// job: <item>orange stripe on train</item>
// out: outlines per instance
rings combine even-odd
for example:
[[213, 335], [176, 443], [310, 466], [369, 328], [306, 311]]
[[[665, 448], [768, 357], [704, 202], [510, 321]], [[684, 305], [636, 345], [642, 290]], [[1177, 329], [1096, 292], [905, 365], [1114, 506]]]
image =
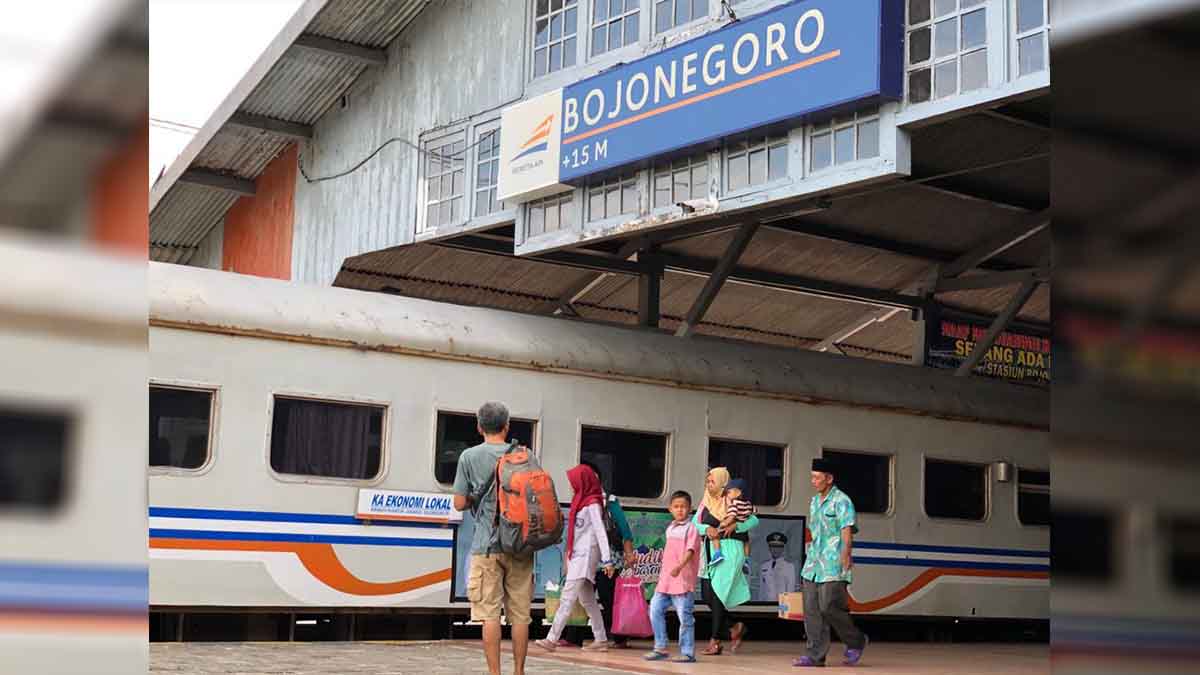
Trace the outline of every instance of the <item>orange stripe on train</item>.
[[155, 538], [150, 541], [150, 548], [186, 550], [213, 550], [293, 553], [314, 577], [334, 590], [348, 594], [364, 596], [376, 596], [396, 594], [419, 589], [451, 579], [451, 569], [447, 568], [422, 575], [393, 582], [371, 582], [358, 578], [342, 564], [331, 544], [312, 543], [239, 541], [221, 541]]
[[875, 612], [900, 602], [928, 585], [942, 576], [1005, 578], [1049, 579], [1049, 574], [1045, 572], [1015, 570], [1011, 571], [958, 568], [931, 568], [922, 573], [898, 591], [878, 599], [866, 602], [860, 602], [851, 597], [848, 607], [854, 612]]

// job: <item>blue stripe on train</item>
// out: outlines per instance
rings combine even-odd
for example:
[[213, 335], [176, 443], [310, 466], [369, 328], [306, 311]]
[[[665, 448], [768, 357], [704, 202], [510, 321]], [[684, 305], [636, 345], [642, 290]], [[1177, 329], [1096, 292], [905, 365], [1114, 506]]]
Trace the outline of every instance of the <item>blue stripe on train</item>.
[[324, 535], [289, 533], [234, 532], [178, 529], [150, 529], [150, 538], [194, 539], [209, 540], [313, 543], [409, 547], [452, 548], [454, 542], [449, 539], [429, 539], [407, 538], [375, 537], [340, 535]]
[[891, 543], [854, 541], [854, 549], [861, 549], [907, 551], [939, 553], [950, 553], [1040, 558], [1047, 558], [1051, 555], [1049, 551], [1037, 551], [1018, 549], [986, 548], [974, 547]]
[[1007, 563], [909, 558], [893, 558], [861, 556], [853, 555], [854, 564], [890, 566], [921, 567], [955, 568], [989, 570], [1018, 571], [1049, 572], [1049, 565]]
[[76, 563], [0, 562], [0, 608], [28, 610], [78, 611], [88, 613], [144, 613], [148, 603], [148, 567], [120, 567], [98, 564]]
[[[363, 525], [364, 521], [354, 516], [260, 511], [162, 507], [150, 507], [149, 516], [153, 517], [264, 522], [282, 522], [330, 524]], [[425, 528], [446, 528], [443, 524], [435, 523], [405, 522], [382, 520], [372, 520], [370, 526], [387, 526]]]

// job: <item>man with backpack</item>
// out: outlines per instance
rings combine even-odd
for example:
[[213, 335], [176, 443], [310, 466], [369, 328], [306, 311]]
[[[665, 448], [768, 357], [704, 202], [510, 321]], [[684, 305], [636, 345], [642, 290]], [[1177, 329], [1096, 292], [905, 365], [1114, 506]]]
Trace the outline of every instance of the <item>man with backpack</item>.
[[515, 675], [523, 675], [527, 651], [533, 586], [535, 551], [558, 542], [561, 538], [563, 524], [552, 482], [529, 450], [508, 442], [509, 414], [505, 405], [488, 401], [477, 412], [477, 427], [485, 442], [463, 452], [459, 459], [453, 490], [455, 510], [471, 509], [474, 524], [467, 592], [471, 605], [471, 620], [483, 622], [483, 642], [489, 673], [500, 675], [501, 608], [511, 627]]

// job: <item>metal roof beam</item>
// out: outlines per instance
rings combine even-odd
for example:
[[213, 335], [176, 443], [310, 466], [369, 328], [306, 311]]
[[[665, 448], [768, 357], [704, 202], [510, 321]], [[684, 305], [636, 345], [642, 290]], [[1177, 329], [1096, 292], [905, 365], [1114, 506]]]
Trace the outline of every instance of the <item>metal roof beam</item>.
[[234, 176], [226, 175], [203, 169], [190, 169], [181, 174], [179, 181], [248, 196], [256, 195], [256, 187], [254, 181]]
[[298, 140], [308, 140], [312, 138], [313, 128], [309, 125], [238, 111], [233, 114], [229, 120], [228, 124], [256, 131], [266, 132], [270, 134]]
[[935, 293], [939, 293], [996, 288], [1034, 280], [1041, 282], [1049, 281], [1050, 275], [1050, 267], [1040, 267], [959, 277], [939, 279], [935, 288]]
[[955, 370], [955, 375], [961, 377], [971, 374], [976, 366], [981, 362], [986, 354], [991, 348], [999, 334], [1004, 330], [1030, 298], [1041, 282], [1033, 278], [1023, 283], [1002, 312], [993, 321], [983, 339], [978, 342], [967, 359]]
[[975, 268], [1039, 233], [1049, 226], [1051, 217], [1048, 209], [1032, 214], [1016, 225], [993, 234], [973, 249], [943, 267], [940, 274], [941, 279], [957, 277], [965, 272]]
[[[727, 281], [742, 284], [876, 306], [910, 309], [920, 307], [925, 301], [920, 297], [896, 293], [892, 291], [858, 286], [805, 277], [743, 267], [736, 267], [728, 274]], [[719, 262], [687, 256], [665, 254], [664, 261], [666, 269], [672, 272], [697, 275], [710, 276], [716, 271]]]
[[354, 60], [364, 65], [387, 65], [387, 55], [385, 50], [366, 47], [352, 43], [312, 34], [301, 34], [292, 45], [292, 49], [316, 52]]
[[[580, 269], [636, 276], [642, 271], [636, 262], [604, 256], [586, 254], [568, 251], [556, 251], [534, 256], [523, 256], [518, 259], [556, 264]], [[518, 258], [513, 252], [512, 244], [468, 235], [431, 243], [433, 245], [513, 258]]]
[[748, 223], [741, 227], [719, 261], [682, 322], [674, 334], [678, 337], [689, 337], [704, 316], [758, 229], [758, 223]]

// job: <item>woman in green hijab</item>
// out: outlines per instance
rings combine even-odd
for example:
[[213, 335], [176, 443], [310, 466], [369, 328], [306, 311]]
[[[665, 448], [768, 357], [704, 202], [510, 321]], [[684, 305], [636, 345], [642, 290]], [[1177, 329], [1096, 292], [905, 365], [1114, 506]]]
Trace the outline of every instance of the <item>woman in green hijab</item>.
[[[702, 551], [700, 574], [702, 597], [711, 609], [712, 637], [708, 646], [701, 654], [718, 656], [722, 651], [722, 641], [730, 640], [732, 651], [736, 651], [745, 632], [744, 624], [738, 622], [731, 628], [729, 624], [729, 610], [751, 600], [748, 582], [742, 568], [745, 557], [742, 541], [723, 535], [718, 528], [726, 513], [725, 489], [730, 479], [729, 471], [722, 466], [710, 470], [707, 476], [701, 505], [694, 518], [694, 522], [706, 539]], [[736, 533], [746, 533], [758, 526], [759, 521], [756, 515], [752, 515], [745, 521], [736, 524]], [[723, 559], [710, 567], [710, 562], [718, 549]]]

